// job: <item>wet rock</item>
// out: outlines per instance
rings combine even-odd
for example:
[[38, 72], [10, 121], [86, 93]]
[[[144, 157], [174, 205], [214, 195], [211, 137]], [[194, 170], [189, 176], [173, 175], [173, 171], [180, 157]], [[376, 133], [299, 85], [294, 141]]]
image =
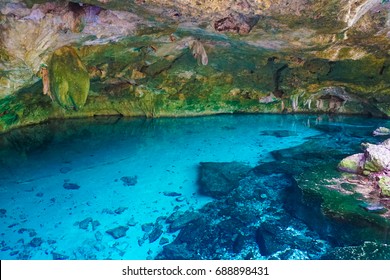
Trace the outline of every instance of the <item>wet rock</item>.
[[130, 227], [124, 226], [119, 226], [117, 227], [106, 231], [106, 233], [110, 235], [115, 239], [117, 239], [126, 236], [126, 233], [129, 228]]
[[88, 230], [89, 224], [92, 223], [93, 219], [90, 217], [87, 218], [79, 222], [79, 228], [81, 229]]
[[390, 171], [390, 150], [386, 146], [380, 145], [366, 144], [365, 156], [366, 158], [364, 164], [364, 172], [380, 172], [384, 170], [389, 169]]
[[137, 184], [137, 180], [138, 180], [137, 176], [124, 176], [120, 178], [122, 179], [121, 180], [125, 186], [133, 186]]
[[42, 238], [36, 237], [32, 239], [29, 243], [30, 246], [33, 247], [39, 247], [41, 246], [43, 242]]
[[149, 243], [153, 243], [154, 242], [161, 236], [163, 232], [162, 227], [161, 225], [157, 224], [153, 229], [149, 235]]
[[65, 182], [63, 185], [64, 188], [70, 190], [76, 190], [80, 188], [80, 186], [74, 183], [71, 183]]
[[177, 231], [181, 229], [188, 224], [200, 218], [200, 214], [197, 212], [189, 211], [187, 211], [185, 212], [174, 220], [172, 222], [169, 227], [169, 232], [173, 232]]
[[376, 129], [373, 133], [374, 136], [383, 136], [390, 135], [390, 129], [385, 127], [380, 127]]
[[365, 155], [362, 153], [358, 153], [360, 154], [355, 154], [347, 157], [345, 158], [339, 163], [338, 168], [340, 171], [345, 172], [356, 174], [360, 174], [362, 173], [365, 159]]
[[214, 23], [214, 27], [216, 31], [223, 32], [227, 31], [229, 32], [233, 32], [241, 34], [248, 34], [256, 23], [258, 22], [259, 18], [258, 16], [250, 17], [244, 15], [239, 13], [234, 13], [230, 14], [226, 17], [218, 20]]
[[198, 180], [200, 188], [200, 193], [206, 195], [216, 198], [218, 198], [228, 194], [231, 191], [238, 186], [240, 180], [249, 172], [251, 168], [243, 163], [235, 162], [201, 162], [199, 169], [199, 178]]
[[167, 191], [163, 192], [163, 195], [166, 196], [175, 197], [183, 195], [181, 193], [173, 192], [165, 192]]

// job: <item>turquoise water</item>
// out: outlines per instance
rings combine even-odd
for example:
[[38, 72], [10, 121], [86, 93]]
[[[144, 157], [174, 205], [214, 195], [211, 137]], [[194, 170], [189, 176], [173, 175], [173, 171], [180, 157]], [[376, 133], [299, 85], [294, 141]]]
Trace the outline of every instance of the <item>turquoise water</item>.
[[[370, 237], [360, 232], [357, 225], [347, 219], [341, 222], [321, 213], [321, 200], [316, 204], [317, 214], [326, 222], [313, 224], [302, 211], [312, 211], [312, 206], [295, 206], [295, 200], [301, 201], [298, 177], [308, 169], [325, 164], [334, 169], [340, 159], [350, 154], [360, 151], [360, 142], [376, 143], [385, 139], [372, 137], [372, 131], [379, 126], [390, 126], [390, 121], [370, 118], [293, 115], [223, 115], [206, 117], [149, 120], [145, 119], [102, 118], [79, 120], [56, 121], [15, 130], [0, 136], [0, 259], [142, 259], [166, 258], [283, 259], [317, 259], [334, 255], [334, 249], [363, 245], [366, 240], [382, 248], [389, 240], [387, 223], [365, 223]], [[200, 192], [199, 165], [203, 162], [221, 163], [228, 178], [238, 167], [225, 164], [238, 161], [250, 175], [240, 176], [234, 190], [224, 196], [211, 196]], [[214, 240], [207, 234], [194, 236], [193, 226], [214, 233]], [[260, 196], [243, 199], [245, 191], [254, 191], [254, 185]], [[175, 222], [178, 228], [172, 229], [173, 213], [184, 214]], [[340, 228], [344, 229], [342, 239], [336, 236]], [[315, 249], [309, 248], [308, 242], [316, 242]], [[282, 235], [276, 231], [282, 227], [286, 227]], [[250, 213], [254, 215], [241, 217], [241, 212]], [[218, 184], [220, 175], [211, 178]], [[301, 242], [291, 241], [302, 236]], [[225, 205], [236, 205], [232, 209]], [[222, 227], [222, 222], [230, 225]], [[275, 242], [275, 236], [281, 237]]]

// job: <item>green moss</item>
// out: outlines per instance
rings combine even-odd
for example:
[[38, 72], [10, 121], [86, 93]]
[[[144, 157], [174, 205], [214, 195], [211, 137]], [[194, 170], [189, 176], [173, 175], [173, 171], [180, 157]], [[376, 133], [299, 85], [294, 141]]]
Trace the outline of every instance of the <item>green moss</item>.
[[378, 181], [378, 186], [380, 187], [382, 195], [390, 197], [390, 177], [384, 176]]
[[77, 110], [85, 104], [88, 94], [90, 86], [89, 74], [81, 61], [74, 48], [66, 46], [55, 51], [51, 59], [49, 66], [50, 88], [53, 95], [61, 106], [68, 109], [71, 108]]

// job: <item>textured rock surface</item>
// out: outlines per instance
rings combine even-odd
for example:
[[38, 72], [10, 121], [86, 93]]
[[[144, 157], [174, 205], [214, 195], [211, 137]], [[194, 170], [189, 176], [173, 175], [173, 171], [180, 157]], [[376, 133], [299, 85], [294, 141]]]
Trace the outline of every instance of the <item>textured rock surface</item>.
[[60, 105], [66, 108], [72, 108], [76, 110], [84, 106], [89, 92], [90, 84], [89, 76], [87, 71], [74, 49], [70, 47], [63, 47], [55, 51], [50, 61], [49, 67], [50, 89], [52, 93]]
[[[24, 0], [5, 0], [0, 3], [1, 20], [0, 37], [0, 127], [2, 131], [19, 126], [43, 121], [49, 118], [80, 117], [112, 114], [149, 117], [241, 112], [289, 113], [298, 112], [365, 114], [377, 116], [390, 116], [390, 61], [388, 55], [390, 42], [389, 1], [371, 0], [306, 1], [231, 0], [193, 1], [186, 0], [100, 1], [96, 0], [49, 2]], [[47, 87], [43, 86], [39, 72], [41, 64], [48, 64], [54, 52], [65, 45], [75, 48], [91, 79], [90, 94], [85, 102], [85, 92], [77, 103], [86, 105], [77, 111], [63, 111], [52, 104], [41, 92], [47, 92]], [[61, 97], [60, 102], [63, 106], [74, 107], [68, 98]], [[85, 79], [85, 71], [76, 71], [75, 76]]]

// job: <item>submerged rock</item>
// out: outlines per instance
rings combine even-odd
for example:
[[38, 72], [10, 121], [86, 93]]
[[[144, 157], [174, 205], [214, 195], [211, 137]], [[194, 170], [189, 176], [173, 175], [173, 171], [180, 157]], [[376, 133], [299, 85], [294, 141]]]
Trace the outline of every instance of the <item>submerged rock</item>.
[[126, 233], [129, 228], [130, 227], [124, 226], [118, 226], [118, 227], [111, 229], [110, 229], [105, 232], [110, 235], [115, 239], [118, 239], [122, 237], [126, 236]]
[[72, 190], [76, 190], [80, 188], [80, 186], [74, 183], [69, 183], [67, 182], [63, 184], [63, 186], [65, 189]]
[[121, 177], [121, 180], [125, 186], [135, 186], [137, 183], [138, 177], [136, 176], [125, 176]]
[[39, 247], [41, 246], [43, 242], [42, 238], [36, 237], [32, 239], [29, 243], [30, 246], [33, 247]]
[[201, 162], [199, 169], [199, 177], [198, 181], [200, 186], [199, 190], [201, 194], [207, 195], [212, 197], [217, 198], [221, 197], [227, 194], [235, 188], [238, 187], [239, 181], [249, 172], [251, 168], [243, 163], [235, 162]]

